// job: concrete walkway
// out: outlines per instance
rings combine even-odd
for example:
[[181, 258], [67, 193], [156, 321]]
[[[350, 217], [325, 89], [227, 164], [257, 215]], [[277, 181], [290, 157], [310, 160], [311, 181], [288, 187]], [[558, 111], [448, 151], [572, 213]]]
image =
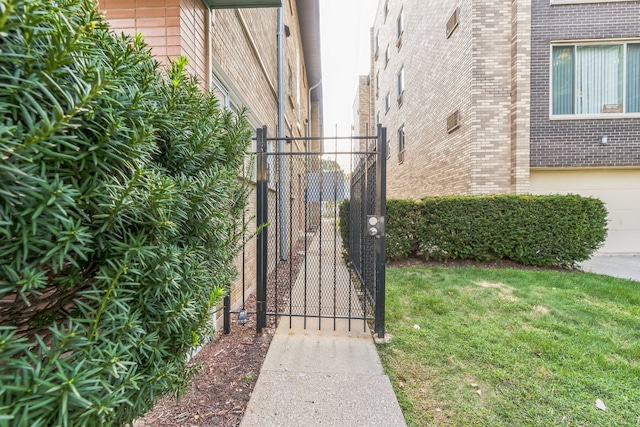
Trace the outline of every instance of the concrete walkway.
[[579, 264], [583, 271], [607, 275], [615, 277], [634, 280], [640, 282], [640, 255], [595, 255], [590, 259]]
[[[406, 425], [389, 379], [383, 372], [371, 333], [363, 321], [334, 320], [328, 319], [307, 318], [306, 322], [300, 317], [282, 318], [272, 341], [240, 427], [299, 426], [378, 426], [393, 427]], [[339, 265], [334, 269], [333, 256], [328, 254], [327, 248], [340, 248], [341, 244], [332, 229], [333, 222], [323, 222], [329, 232], [323, 233], [322, 242], [317, 234], [307, 254], [308, 270], [305, 289], [303, 274], [299, 274], [292, 291], [292, 306], [295, 313], [305, 309], [299, 304], [301, 294], [307, 300], [307, 313], [332, 313], [328, 303], [337, 299], [339, 315], [360, 310], [355, 290], [350, 288], [347, 269], [338, 257]], [[330, 277], [346, 277], [346, 281], [330, 281]], [[320, 264], [321, 253], [324, 260]]]

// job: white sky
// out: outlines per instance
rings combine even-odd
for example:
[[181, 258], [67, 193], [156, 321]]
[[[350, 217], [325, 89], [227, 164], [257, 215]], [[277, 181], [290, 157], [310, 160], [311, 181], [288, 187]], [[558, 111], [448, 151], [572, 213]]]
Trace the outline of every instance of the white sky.
[[324, 136], [335, 136], [337, 123], [338, 128], [337, 132], [339, 136], [350, 136], [353, 117], [353, 104], [357, 88], [358, 76], [368, 74], [370, 67], [370, 31], [378, 4], [378, 0], [319, 0], [321, 35], [323, 91], [324, 109]]

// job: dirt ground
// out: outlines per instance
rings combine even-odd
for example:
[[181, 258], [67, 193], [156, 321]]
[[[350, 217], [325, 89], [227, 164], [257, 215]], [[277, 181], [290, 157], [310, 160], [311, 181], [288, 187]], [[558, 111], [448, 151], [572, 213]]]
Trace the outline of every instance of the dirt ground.
[[[201, 370], [194, 376], [187, 390], [179, 401], [166, 397], [161, 399], [151, 412], [147, 413], [145, 417], [135, 422], [133, 427], [151, 427], [174, 426], [186, 427], [199, 426], [238, 426], [246, 408], [273, 335], [274, 327], [265, 329], [263, 335], [256, 335], [255, 316], [248, 316], [248, 322], [242, 326], [233, 321], [231, 334], [227, 335], [222, 334], [203, 348], [190, 363], [202, 365]], [[246, 302], [246, 310], [255, 311], [255, 297], [253, 296]]]

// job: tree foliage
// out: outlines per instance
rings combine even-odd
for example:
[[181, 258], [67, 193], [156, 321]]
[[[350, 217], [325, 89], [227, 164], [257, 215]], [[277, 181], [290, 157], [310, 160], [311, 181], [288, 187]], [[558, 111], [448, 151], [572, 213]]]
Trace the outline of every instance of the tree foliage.
[[250, 134], [245, 120], [221, 109], [213, 95], [200, 92], [197, 81], [185, 73], [186, 60], [178, 59], [163, 73], [140, 38], [115, 37], [89, 0], [0, 0], [0, 229], [0, 426], [73, 426], [120, 425], [144, 414], [161, 394], [182, 392], [192, 371], [187, 365], [187, 352], [208, 334], [211, 311], [235, 276], [232, 261], [239, 248], [243, 225], [241, 221], [247, 194], [246, 180], [239, 179]]

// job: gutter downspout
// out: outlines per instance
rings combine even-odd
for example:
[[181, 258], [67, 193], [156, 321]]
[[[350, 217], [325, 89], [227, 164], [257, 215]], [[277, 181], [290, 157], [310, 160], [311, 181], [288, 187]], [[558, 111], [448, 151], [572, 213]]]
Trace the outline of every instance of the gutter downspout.
[[[277, 51], [278, 67], [278, 153], [284, 153], [285, 141], [284, 118], [285, 114], [284, 85], [284, 6], [278, 7]], [[278, 158], [279, 163], [278, 168], [278, 200], [280, 212], [279, 236], [280, 242], [280, 260], [287, 260], [287, 224], [285, 172], [285, 160], [283, 155], [279, 155]]]
[[212, 73], [213, 66], [212, 49], [211, 45], [212, 43], [212, 33], [211, 35], [213, 21], [212, 16], [213, 13], [211, 9], [206, 8], [206, 25], [207, 27], [205, 32], [206, 36], [206, 43], [207, 67], [207, 73], [208, 75], [206, 80], [207, 84], [207, 90], [211, 91], [213, 84], [213, 78]]
[[[311, 92], [322, 84], [322, 79], [320, 79], [317, 84], [316, 84], [308, 89], [308, 111], [307, 132], [307, 136], [311, 138], [311, 120], [312, 116], [311, 109]], [[308, 147], [306, 147], [306, 151], [308, 152], [309, 151]]]
[[[307, 112], [308, 116], [307, 121], [307, 138], [311, 138], [311, 121], [312, 117], [311, 108], [311, 92], [320, 86], [322, 82], [321, 78], [316, 85], [311, 86], [308, 90], [308, 108]], [[305, 150], [308, 154], [310, 151], [311, 140], [307, 139], [305, 142]], [[309, 172], [309, 156], [305, 154], [306, 171], [308, 175]], [[313, 216], [311, 213], [309, 224], [313, 225]], [[308, 181], [305, 186], [308, 188]], [[306, 199], [304, 203], [307, 203]]]

